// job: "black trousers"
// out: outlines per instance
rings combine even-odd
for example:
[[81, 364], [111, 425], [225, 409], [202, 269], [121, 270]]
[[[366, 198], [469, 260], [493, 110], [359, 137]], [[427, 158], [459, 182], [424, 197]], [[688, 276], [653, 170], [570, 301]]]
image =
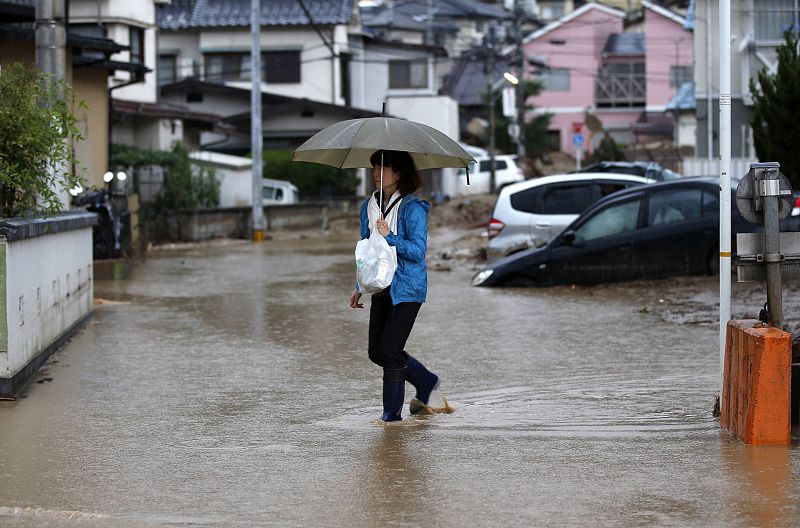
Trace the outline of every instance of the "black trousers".
[[383, 292], [373, 295], [371, 303], [370, 314], [368, 352], [370, 360], [376, 364], [386, 369], [401, 369], [406, 367], [407, 357], [404, 347], [413, 327], [417, 315], [421, 307], [421, 303], [409, 302], [403, 302], [393, 306], [388, 289]]

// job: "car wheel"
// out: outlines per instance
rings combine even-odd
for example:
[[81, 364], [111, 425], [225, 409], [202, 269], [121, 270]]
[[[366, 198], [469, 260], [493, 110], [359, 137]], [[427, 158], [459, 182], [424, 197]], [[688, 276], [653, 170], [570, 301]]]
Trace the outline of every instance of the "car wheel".
[[719, 250], [716, 245], [709, 253], [706, 260], [706, 273], [709, 275], [719, 275]]

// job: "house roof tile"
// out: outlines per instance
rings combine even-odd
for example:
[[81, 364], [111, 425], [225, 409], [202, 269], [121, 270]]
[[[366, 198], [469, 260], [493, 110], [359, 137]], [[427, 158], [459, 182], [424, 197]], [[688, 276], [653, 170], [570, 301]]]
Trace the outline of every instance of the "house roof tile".
[[685, 82], [680, 87], [675, 95], [666, 106], [666, 110], [678, 111], [683, 110], [693, 110], [696, 108], [695, 97], [695, 82]]
[[[180, 29], [206, 27], [245, 27], [250, 25], [250, 0], [173, 0], [170, 4], [157, 6], [157, 21], [160, 29]], [[270, 0], [261, 4], [261, 25], [269, 26], [309, 25], [309, 20], [298, 0]], [[348, 24], [352, 16], [353, 0], [305, 0], [305, 4], [311, 14], [315, 23], [323, 25]]]

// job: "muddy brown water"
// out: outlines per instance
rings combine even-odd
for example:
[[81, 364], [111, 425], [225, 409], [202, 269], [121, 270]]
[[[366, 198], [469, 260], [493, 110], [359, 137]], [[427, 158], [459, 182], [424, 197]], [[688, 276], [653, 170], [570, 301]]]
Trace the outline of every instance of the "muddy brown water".
[[50, 361], [17, 402], [0, 402], [0, 526], [679, 526], [797, 526], [800, 522], [799, 453], [796, 444], [788, 447], [748, 447], [728, 438], [710, 413], [718, 382], [717, 331], [715, 325], [678, 325], [641, 308], [660, 294], [630, 287], [480, 290], [469, 286], [470, 270], [430, 273], [429, 294], [407, 348], [440, 374], [454, 414], [409, 419], [385, 428], [374, 421], [380, 414], [380, 371], [365, 358], [367, 311], [352, 311], [345, 306], [353, 283], [352, 236], [209, 246], [153, 253], [128, 282], [97, 282], [95, 296], [114, 302], [98, 305], [89, 326]]

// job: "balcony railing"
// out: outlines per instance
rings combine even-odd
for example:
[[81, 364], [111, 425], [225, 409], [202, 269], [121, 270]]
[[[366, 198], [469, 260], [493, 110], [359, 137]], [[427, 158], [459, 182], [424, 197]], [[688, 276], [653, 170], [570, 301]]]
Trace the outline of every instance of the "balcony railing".
[[601, 107], [640, 107], [646, 105], [646, 82], [644, 72], [611, 73], [601, 70], [596, 81], [595, 92], [596, 104]]

